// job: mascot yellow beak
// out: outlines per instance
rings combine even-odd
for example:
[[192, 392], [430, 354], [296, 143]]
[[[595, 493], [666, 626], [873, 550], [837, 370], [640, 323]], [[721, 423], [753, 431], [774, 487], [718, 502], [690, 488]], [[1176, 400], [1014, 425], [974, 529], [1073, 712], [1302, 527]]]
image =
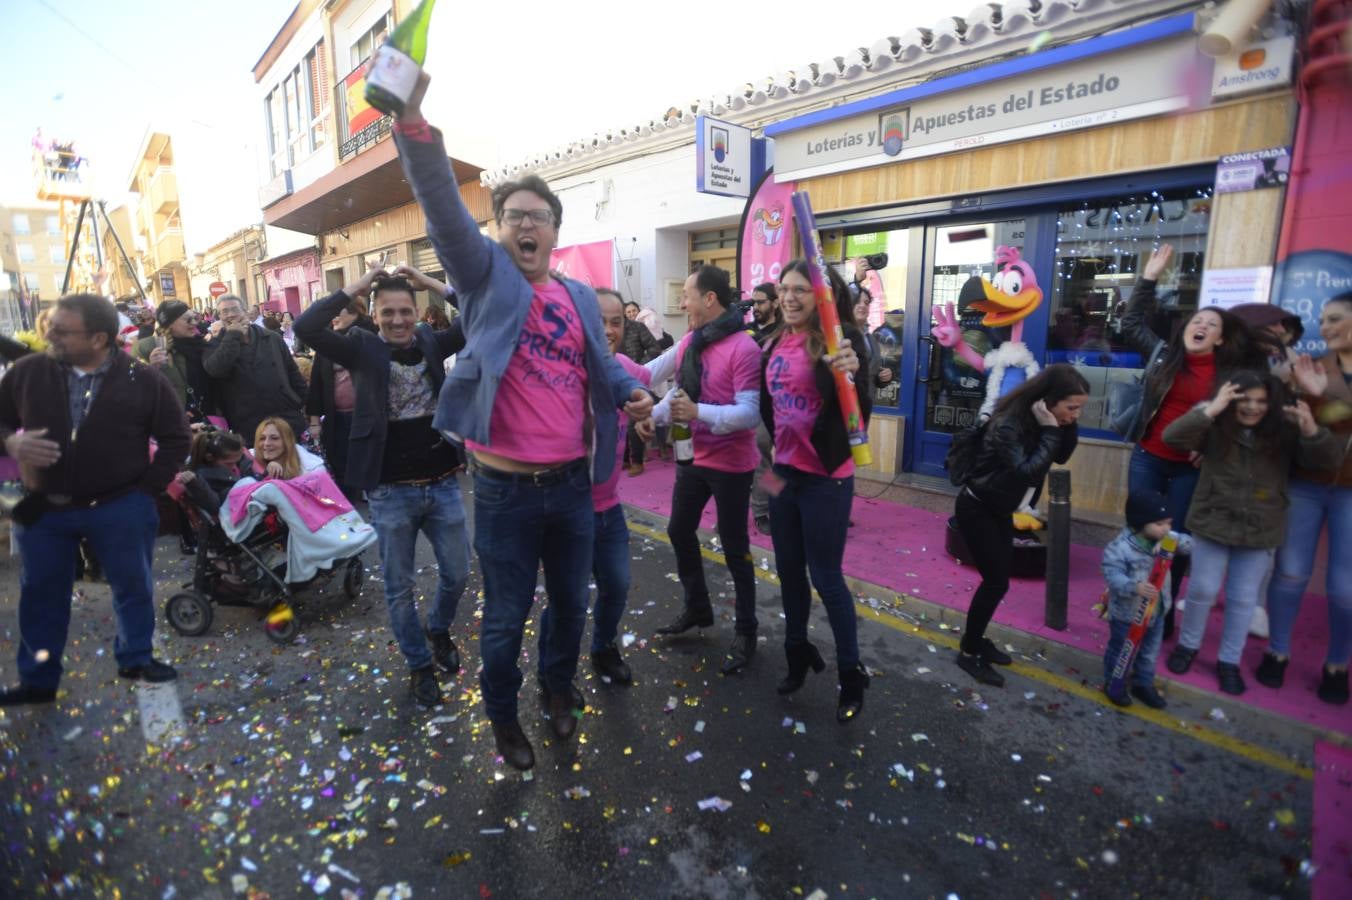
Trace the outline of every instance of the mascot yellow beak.
[[981, 282], [985, 299], [970, 304], [971, 308], [976, 309], [985, 313], [982, 324], [988, 327], [1002, 327], [1009, 326], [1024, 319], [1036, 309], [1042, 298], [1042, 291], [1037, 286], [1031, 286], [1014, 295], [1007, 294], [995, 287], [989, 280], [982, 278]]

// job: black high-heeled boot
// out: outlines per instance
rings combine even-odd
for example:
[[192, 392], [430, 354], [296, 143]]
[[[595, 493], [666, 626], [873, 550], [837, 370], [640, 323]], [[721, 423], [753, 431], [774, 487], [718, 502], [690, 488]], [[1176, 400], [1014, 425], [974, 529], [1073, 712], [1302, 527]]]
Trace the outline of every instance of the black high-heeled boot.
[[786, 695], [801, 689], [804, 684], [808, 669], [818, 673], [824, 670], [825, 663], [817, 648], [808, 642], [785, 648], [789, 669], [787, 674], [777, 687], [777, 692], [781, 695]]
[[848, 723], [858, 716], [864, 706], [864, 691], [868, 688], [870, 679], [867, 670], [861, 665], [840, 671], [840, 692], [837, 711], [837, 720], [842, 723]]

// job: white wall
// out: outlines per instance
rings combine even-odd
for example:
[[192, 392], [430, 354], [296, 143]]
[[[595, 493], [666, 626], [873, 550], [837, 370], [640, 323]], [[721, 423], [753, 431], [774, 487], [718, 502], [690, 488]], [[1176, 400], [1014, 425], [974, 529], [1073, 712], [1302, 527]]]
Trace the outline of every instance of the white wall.
[[[704, 194], [695, 191], [695, 152], [693, 143], [667, 151], [599, 168], [550, 182], [563, 203], [564, 220], [559, 239], [560, 247], [613, 239], [619, 258], [637, 258], [640, 262], [641, 295], [631, 298], [663, 315], [665, 280], [684, 280], [688, 272], [689, 232], [738, 224], [745, 201]], [[677, 336], [686, 330], [684, 316], [676, 315], [663, 317], [665, 330]]]

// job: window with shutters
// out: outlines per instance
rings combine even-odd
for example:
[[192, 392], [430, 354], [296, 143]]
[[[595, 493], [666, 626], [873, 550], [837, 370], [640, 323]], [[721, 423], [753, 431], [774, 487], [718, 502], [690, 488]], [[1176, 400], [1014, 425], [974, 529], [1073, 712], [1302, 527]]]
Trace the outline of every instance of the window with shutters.
[[327, 58], [324, 43], [322, 39], [306, 57], [304, 68], [308, 71], [307, 87], [310, 111], [312, 117], [309, 124], [310, 138], [312, 149], [320, 147], [327, 143], [328, 114], [330, 105], [329, 96]]

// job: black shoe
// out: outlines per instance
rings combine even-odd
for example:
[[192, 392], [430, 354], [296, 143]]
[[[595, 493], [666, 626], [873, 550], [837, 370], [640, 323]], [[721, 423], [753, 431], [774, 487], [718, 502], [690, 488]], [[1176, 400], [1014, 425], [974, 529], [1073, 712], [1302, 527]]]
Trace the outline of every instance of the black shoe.
[[491, 722], [497, 750], [507, 764], [518, 770], [525, 771], [533, 768], [535, 761], [532, 747], [517, 719], [502, 723]]
[[711, 608], [705, 608], [697, 611], [689, 609], [684, 610], [679, 616], [668, 625], [661, 627], [656, 631], [660, 635], [678, 635], [696, 627], [702, 628], [711, 627], [714, 623], [714, 617]]
[[726, 654], [721, 669], [722, 674], [727, 675], [735, 674], [745, 668], [754, 656], [756, 649], [756, 636], [754, 632], [749, 634], [737, 633], [734, 638]]
[[41, 688], [21, 683], [17, 686], [0, 691], [0, 707], [6, 707], [46, 703], [50, 703], [55, 700], [57, 689]]
[[1220, 690], [1230, 695], [1240, 695], [1245, 692], [1246, 686], [1237, 664], [1218, 662], [1216, 666]]
[[600, 650], [592, 652], [590, 656], [592, 666], [605, 683], [612, 684], [628, 685], [632, 683], [632, 673], [630, 668], [624, 661], [617, 646], [613, 642]]
[[988, 638], [982, 637], [978, 654], [987, 664], [1008, 666], [1012, 664], [1013, 660]]
[[1335, 705], [1346, 705], [1349, 698], [1349, 675], [1346, 669], [1337, 672], [1331, 671], [1326, 665], [1322, 670], [1321, 682], [1317, 691], [1318, 698], [1323, 702]]
[[196, 538], [186, 534], [182, 534], [179, 539], [181, 554], [186, 556], [191, 555], [195, 555], [197, 551], [197, 543]]
[[767, 536], [771, 534], [770, 520], [768, 515], [755, 516], [755, 526], [758, 532]]
[[568, 740], [576, 732], [579, 715], [584, 706], [579, 702], [580, 692], [575, 685], [570, 684], [569, 692], [556, 694], [545, 689], [544, 694], [544, 710], [552, 731], [560, 740]]
[[1109, 685], [1105, 684], [1103, 689], [1106, 696], [1116, 705], [1122, 708], [1127, 708], [1133, 705], [1133, 701], [1131, 695], [1125, 690], [1114, 691]]
[[415, 701], [423, 707], [431, 707], [439, 705], [443, 702], [443, 696], [432, 665], [410, 670], [410, 692]]
[[978, 681], [984, 684], [995, 687], [1003, 687], [1005, 682], [1004, 676], [978, 655], [965, 653], [960, 651], [958, 655], [957, 662], [960, 667]]
[[118, 674], [120, 678], [131, 680], [140, 680], [150, 683], [162, 683], [176, 680], [177, 672], [173, 667], [152, 658], [148, 663], [139, 666], [119, 667]]
[[448, 631], [442, 632], [435, 632], [427, 630], [426, 635], [430, 645], [433, 658], [437, 666], [447, 673], [455, 674], [459, 672], [461, 663], [458, 649]]
[[1169, 671], [1179, 675], [1187, 673], [1198, 651], [1186, 647], [1181, 644], [1177, 644], [1170, 653], [1166, 664]]
[[1280, 659], [1270, 651], [1265, 651], [1263, 658], [1255, 673], [1256, 678], [1259, 683], [1270, 688], [1279, 689], [1283, 686], [1285, 671], [1289, 662], [1289, 657], [1285, 659]]
[[802, 688], [809, 669], [818, 673], [824, 671], [825, 663], [817, 648], [810, 643], [802, 643], [785, 648], [788, 662], [788, 673], [776, 688], [780, 696], [790, 694]]
[[1163, 709], [1167, 707], [1167, 701], [1153, 685], [1134, 685], [1131, 689], [1131, 694], [1153, 709]]
[[840, 690], [837, 709], [837, 720], [841, 723], [848, 723], [858, 716], [864, 706], [864, 691], [868, 688], [870, 679], [867, 670], [860, 664], [852, 668], [839, 672]]

